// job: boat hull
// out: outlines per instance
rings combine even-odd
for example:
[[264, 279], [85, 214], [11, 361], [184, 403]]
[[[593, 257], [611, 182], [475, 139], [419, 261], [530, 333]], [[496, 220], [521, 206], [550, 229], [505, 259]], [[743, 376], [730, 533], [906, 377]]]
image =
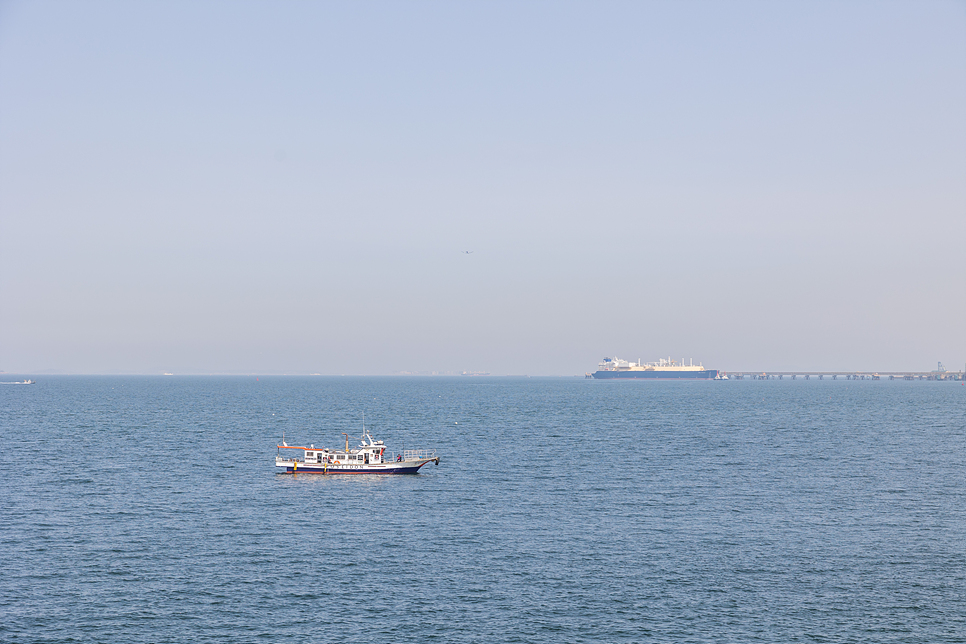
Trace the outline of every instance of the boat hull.
[[662, 370], [624, 370], [616, 371], [597, 371], [592, 374], [593, 378], [598, 379], [622, 379], [667, 380], [693, 379], [696, 380], [713, 380], [718, 374], [718, 370], [684, 371]]
[[332, 475], [375, 474], [386, 475], [417, 474], [419, 469], [428, 462], [434, 462], [438, 463], [438, 459], [421, 459], [417, 461], [397, 462], [375, 465], [335, 465], [327, 466], [318, 464], [288, 463], [276, 465], [280, 474], [309, 474]]

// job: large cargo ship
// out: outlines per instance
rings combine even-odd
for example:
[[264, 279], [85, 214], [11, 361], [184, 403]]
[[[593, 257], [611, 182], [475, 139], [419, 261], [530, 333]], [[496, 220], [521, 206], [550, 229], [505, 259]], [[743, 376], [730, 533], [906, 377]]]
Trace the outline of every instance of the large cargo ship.
[[718, 370], [707, 369], [702, 365], [693, 365], [693, 359], [687, 366], [683, 360], [679, 362], [668, 358], [649, 363], [642, 363], [639, 359], [636, 363], [616, 358], [605, 358], [598, 364], [598, 370], [591, 375], [596, 379], [719, 379]]

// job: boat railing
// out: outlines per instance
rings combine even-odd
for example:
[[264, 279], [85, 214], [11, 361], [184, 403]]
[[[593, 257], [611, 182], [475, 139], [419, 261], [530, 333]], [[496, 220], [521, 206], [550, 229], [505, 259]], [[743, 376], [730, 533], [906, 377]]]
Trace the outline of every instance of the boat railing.
[[405, 461], [429, 458], [435, 458], [436, 454], [436, 450], [403, 450], [403, 460]]

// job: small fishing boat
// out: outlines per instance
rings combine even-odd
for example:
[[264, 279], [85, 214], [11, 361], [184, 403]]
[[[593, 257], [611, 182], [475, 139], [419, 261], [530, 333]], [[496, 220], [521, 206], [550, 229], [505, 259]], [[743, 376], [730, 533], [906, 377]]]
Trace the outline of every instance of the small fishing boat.
[[[399, 453], [387, 453], [384, 441], [374, 441], [369, 433], [363, 428], [363, 434], [360, 438], [361, 442], [358, 447], [350, 449], [348, 435], [344, 433], [345, 439], [344, 449], [315, 448], [314, 445], [307, 446], [290, 446], [283, 440], [281, 445], [277, 445], [278, 451], [275, 463], [278, 473], [295, 474], [301, 473], [330, 475], [335, 474], [416, 474], [423, 465], [433, 462], [438, 465], [440, 459], [435, 450], [405, 450]], [[281, 449], [302, 451], [289, 456], [289, 452], [282, 454]]]

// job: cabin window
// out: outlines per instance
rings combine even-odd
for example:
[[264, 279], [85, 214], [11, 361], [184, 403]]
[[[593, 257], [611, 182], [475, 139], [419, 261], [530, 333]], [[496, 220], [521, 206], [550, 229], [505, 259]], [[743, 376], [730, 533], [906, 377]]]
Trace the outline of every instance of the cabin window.
[[306, 455], [307, 457], [312, 458], [314, 455], [314, 453], [312, 452], [307, 452]]

